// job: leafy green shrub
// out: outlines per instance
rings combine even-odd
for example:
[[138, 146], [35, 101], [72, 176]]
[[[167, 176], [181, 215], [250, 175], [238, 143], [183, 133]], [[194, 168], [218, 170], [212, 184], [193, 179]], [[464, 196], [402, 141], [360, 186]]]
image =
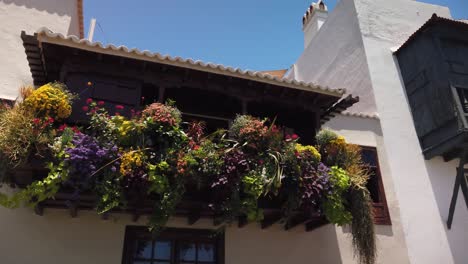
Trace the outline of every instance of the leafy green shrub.
[[324, 211], [325, 215], [330, 222], [337, 225], [341, 226], [350, 223], [352, 219], [352, 215], [346, 208], [347, 201], [344, 196], [345, 192], [349, 190], [350, 184], [350, 179], [346, 171], [336, 166], [332, 166], [330, 173], [330, 181], [333, 187], [332, 187], [331, 191], [327, 196], [323, 204]]

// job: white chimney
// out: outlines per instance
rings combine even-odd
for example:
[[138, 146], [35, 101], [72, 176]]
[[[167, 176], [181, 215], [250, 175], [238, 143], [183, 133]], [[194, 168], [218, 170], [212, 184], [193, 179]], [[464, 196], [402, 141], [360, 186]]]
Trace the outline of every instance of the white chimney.
[[304, 43], [304, 48], [308, 48], [307, 47], [313, 38], [320, 29], [323, 24], [326, 20], [328, 16], [328, 8], [322, 0], [320, 0], [316, 3], [312, 3], [305, 13], [303, 17], [303, 21]]

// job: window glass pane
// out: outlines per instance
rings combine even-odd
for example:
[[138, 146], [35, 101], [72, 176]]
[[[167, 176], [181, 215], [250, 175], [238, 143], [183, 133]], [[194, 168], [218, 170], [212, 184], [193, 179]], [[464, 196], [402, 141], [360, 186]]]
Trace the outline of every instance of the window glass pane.
[[370, 193], [372, 201], [376, 203], [382, 202], [381, 201], [380, 196], [379, 179], [376, 168], [373, 168], [369, 170], [369, 172], [370, 176], [366, 186], [368, 189]]
[[198, 245], [198, 261], [214, 261], [214, 246], [213, 244], [205, 243], [201, 243], [199, 244]]
[[135, 242], [134, 253], [134, 257], [137, 258], [147, 259], [151, 259], [152, 242], [149, 240], [138, 240], [136, 241]]
[[190, 243], [182, 242], [179, 251], [179, 256], [181, 260], [190, 261], [195, 261], [196, 259], [196, 247], [195, 243]]
[[154, 245], [154, 259], [165, 260], [170, 260], [171, 258], [171, 242], [169, 241], [156, 241]]

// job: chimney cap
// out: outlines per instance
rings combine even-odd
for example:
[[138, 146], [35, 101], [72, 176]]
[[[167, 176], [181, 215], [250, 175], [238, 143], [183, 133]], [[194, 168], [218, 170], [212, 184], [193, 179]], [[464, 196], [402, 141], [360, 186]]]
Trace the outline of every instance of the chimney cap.
[[316, 3], [312, 3], [307, 10], [303, 17], [302, 22], [304, 27], [305, 27], [312, 17], [315, 12], [328, 12], [328, 8], [327, 7], [323, 0], [320, 0]]

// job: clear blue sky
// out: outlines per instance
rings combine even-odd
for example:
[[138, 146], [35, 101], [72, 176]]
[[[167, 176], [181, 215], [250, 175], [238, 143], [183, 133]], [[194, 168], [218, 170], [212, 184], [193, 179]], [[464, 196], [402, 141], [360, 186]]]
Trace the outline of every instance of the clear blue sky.
[[[301, 21], [303, 13], [313, 0], [238, 0], [232, 1], [216, 0], [121, 0], [84, 0], [85, 22], [85, 33], [87, 35], [89, 20], [93, 17], [97, 18], [99, 25], [96, 29], [94, 40], [137, 48], [142, 50], [146, 49], [155, 52], [188, 58], [198, 59], [207, 62], [213, 62], [245, 69], [264, 70], [287, 68], [293, 64], [303, 50], [303, 35], [301, 29]], [[427, 2], [450, 7], [453, 18], [468, 18], [468, 0], [423, 0]], [[325, 1], [331, 11], [335, 5], [337, 0]]]

